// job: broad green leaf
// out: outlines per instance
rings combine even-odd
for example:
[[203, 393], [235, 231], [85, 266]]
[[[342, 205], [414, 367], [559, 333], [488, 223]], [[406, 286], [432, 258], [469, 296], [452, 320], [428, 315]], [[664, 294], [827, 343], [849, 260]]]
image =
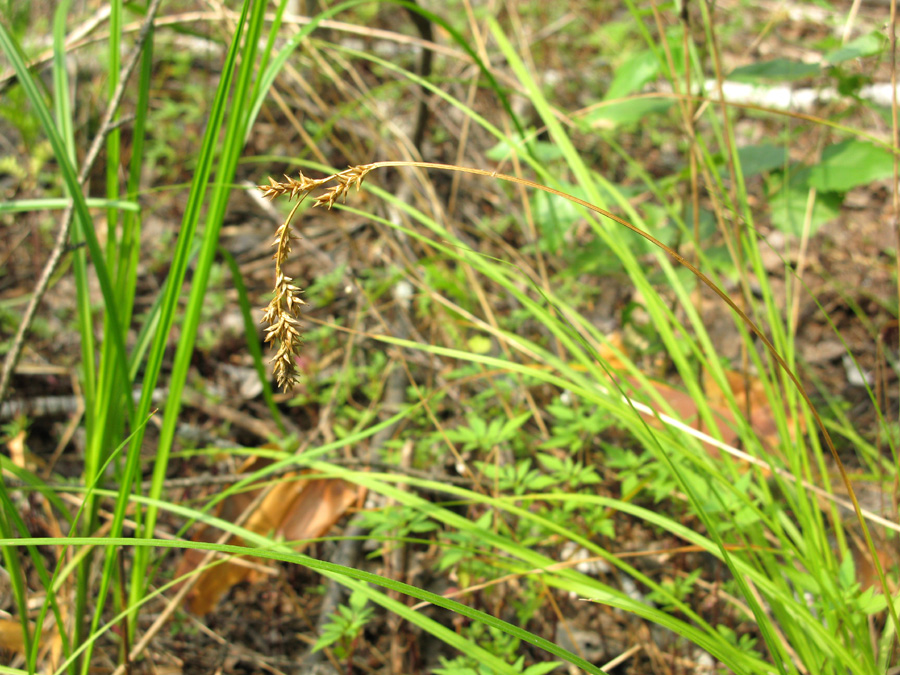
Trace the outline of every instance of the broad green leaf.
[[[584, 208], [568, 200], [542, 192], [534, 192], [531, 196], [531, 206], [534, 219], [541, 232], [543, 245], [546, 250], [555, 252], [563, 245], [565, 236], [573, 225], [584, 220], [586, 213]], [[558, 187], [563, 191], [580, 199], [589, 200], [588, 191], [580, 185], [561, 181]], [[612, 199], [610, 192], [598, 186], [597, 188], [603, 195], [605, 199]]]
[[673, 104], [672, 100], [660, 98], [635, 98], [611, 102], [600, 107], [590, 113], [583, 118], [586, 123], [595, 128], [606, 128], [611, 129], [623, 124], [636, 123], [648, 115], [666, 112]]
[[[791, 185], [779, 192], [769, 199], [772, 223], [775, 227], [783, 232], [798, 236], [802, 233], [807, 207], [809, 189], [796, 184], [792, 181]], [[813, 209], [809, 235], [815, 234], [821, 226], [838, 215], [843, 199], [841, 194], [830, 192], [818, 192]]]
[[651, 51], [644, 51], [632, 56], [616, 69], [613, 80], [604, 98], [607, 101], [622, 98], [640, 90], [643, 86], [657, 78], [659, 72], [659, 61]]
[[875, 587], [870, 587], [862, 592], [856, 600], [860, 612], [868, 616], [874, 614], [884, 611], [886, 607], [886, 601], [884, 595], [877, 592]]
[[551, 661], [549, 662], [537, 663], [527, 668], [523, 673], [523, 675], [544, 675], [556, 669], [558, 666], [563, 665], [562, 662], [556, 661]]
[[468, 339], [467, 342], [469, 349], [478, 354], [486, 354], [490, 352], [492, 345], [491, 339], [481, 335], [477, 335]]
[[854, 59], [873, 55], [881, 52], [884, 48], [884, 37], [874, 32], [859, 37], [844, 45], [826, 54], [825, 61], [830, 64], [835, 64]]
[[787, 159], [787, 148], [766, 144], [745, 146], [738, 149], [738, 156], [740, 160], [743, 174], [745, 178], [784, 167]]
[[893, 156], [891, 152], [867, 142], [855, 140], [849, 140], [828, 147], [823, 152], [821, 161], [810, 170], [809, 185], [823, 191], [845, 192], [855, 187], [892, 176], [893, 172]]
[[535, 160], [545, 164], [562, 158], [562, 152], [556, 145], [543, 141], [535, 141], [534, 139], [537, 134], [534, 130], [530, 130], [525, 137], [517, 134], [512, 134], [509, 139], [500, 140], [497, 144], [487, 151], [486, 156], [495, 161], [504, 161], [514, 154], [520, 154], [526, 147], [530, 149]]
[[782, 81], [791, 81], [815, 76], [821, 72], [821, 67], [817, 64], [810, 64], [783, 58], [779, 58], [768, 61], [760, 62], [737, 68], [728, 76], [729, 80], [744, 82], [753, 82], [777, 80]]

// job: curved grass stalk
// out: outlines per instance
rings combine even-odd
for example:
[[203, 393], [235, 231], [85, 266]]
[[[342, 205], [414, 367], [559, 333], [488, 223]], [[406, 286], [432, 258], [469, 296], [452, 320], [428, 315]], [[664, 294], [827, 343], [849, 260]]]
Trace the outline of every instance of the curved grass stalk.
[[[763, 344], [793, 385], [806, 405], [834, 460], [851, 501], [856, 518], [860, 525], [882, 591], [887, 599], [891, 596], [884, 570], [881, 564], [870, 532], [849, 476], [826, 427], [799, 378], [768, 338], [756, 324], [723, 290], [686, 258], [650, 234], [604, 208], [559, 190], [527, 179], [482, 169], [437, 163], [408, 161], [384, 161], [354, 166], [321, 179], [309, 179], [300, 172], [300, 180], [288, 178], [283, 183], [269, 178], [269, 184], [258, 187], [270, 200], [281, 195], [293, 200], [308, 193], [303, 186], [309, 186], [309, 190], [330, 184], [326, 191], [314, 198], [314, 205], [332, 208], [337, 201], [345, 199], [350, 189], [354, 187], [358, 190], [368, 174], [377, 169], [393, 167], [412, 167], [459, 172], [483, 176], [524, 186], [561, 197], [615, 222], [642, 237], [687, 269], [725, 303]], [[888, 608], [895, 630], [900, 629], [900, 621], [893, 603], [887, 602]], [[296, 211], [296, 206], [280, 228], [290, 237], [291, 218]], [[289, 388], [295, 381], [288, 378], [284, 382]]]

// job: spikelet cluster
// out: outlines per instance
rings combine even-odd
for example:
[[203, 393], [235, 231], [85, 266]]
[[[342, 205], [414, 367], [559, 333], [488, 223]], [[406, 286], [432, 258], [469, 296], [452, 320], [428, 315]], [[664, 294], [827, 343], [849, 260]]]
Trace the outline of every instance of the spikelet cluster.
[[300, 379], [295, 357], [299, 354], [302, 337], [300, 326], [300, 309], [306, 303], [300, 296], [302, 290], [292, 283], [293, 279], [283, 273], [282, 267], [291, 250], [291, 241], [297, 238], [292, 232], [288, 219], [277, 229], [275, 245], [276, 277], [273, 298], [265, 309], [262, 322], [266, 324], [265, 341], [277, 343], [277, 351], [272, 360], [274, 364], [274, 372], [278, 385], [284, 389], [291, 388]]
[[338, 199], [345, 199], [348, 191], [353, 187], [359, 188], [367, 173], [373, 169], [374, 165], [359, 165], [322, 179], [311, 179], [300, 173], [298, 178], [285, 177], [283, 182], [269, 178], [269, 184], [257, 186], [266, 198], [272, 199], [285, 195], [289, 201], [298, 201], [276, 232], [274, 241], [275, 281], [273, 298], [264, 311], [262, 322], [268, 326], [265, 331], [265, 341], [277, 344], [277, 351], [271, 361], [278, 385], [283, 389], [291, 389], [301, 379], [296, 359], [299, 354], [302, 338], [300, 318], [302, 306], [308, 304], [300, 297], [302, 290], [293, 283], [293, 278], [284, 274], [283, 267], [291, 251], [292, 241], [299, 238], [293, 233], [291, 222], [299, 206], [312, 190], [329, 183], [335, 183], [314, 199], [314, 206], [326, 206], [330, 209]]

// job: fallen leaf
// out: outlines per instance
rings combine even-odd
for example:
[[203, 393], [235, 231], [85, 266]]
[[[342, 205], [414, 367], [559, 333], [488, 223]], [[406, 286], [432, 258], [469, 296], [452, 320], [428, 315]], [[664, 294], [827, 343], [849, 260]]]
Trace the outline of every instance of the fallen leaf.
[[26, 469], [26, 447], [25, 445], [26, 433], [24, 429], [22, 429], [6, 442], [10, 453], [10, 458], [13, 464], [20, 468]]
[[355, 503], [362, 501], [363, 495], [358, 487], [341, 480], [327, 479], [317, 479], [307, 482], [302, 491], [294, 501], [279, 532], [287, 541], [297, 541], [319, 537], [328, 532], [334, 524], [347, 509]]
[[[726, 371], [726, 377], [740, 411], [745, 411], [750, 400], [750, 427], [763, 444], [771, 450], [780, 446], [777, 423], [762, 384], [757, 378], [749, 377], [746, 387], [744, 376], [734, 371]], [[710, 377], [704, 377], [704, 389], [707, 403], [712, 413], [719, 436], [726, 445], [735, 446], [739, 441], [735, 417], [727, 404], [726, 396]], [[699, 431], [715, 436], [715, 431], [708, 428], [700, 418], [696, 401], [687, 393], [664, 383], [650, 380], [651, 385], [672, 407], [676, 419]], [[641, 413], [651, 426], [660, 426], [654, 415]], [[703, 443], [714, 457], [718, 457], [720, 452], [716, 446]], [[626, 378], [635, 388], [640, 389], [641, 385], [636, 378]], [[794, 427], [789, 418], [789, 429]]]
[[[243, 526], [250, 531], [277, 539], [300, 542], [326, 535], [348, 508], [363, 498], [362, 489], [339, 479], [307, 479], [297, 478], [303, 474], [290, 473], [283, 476], [248, 517]], [[235, 585], [243, 581], [255, 582], [267, 571], [262, 560], [246, 555], [240, 561], [230, 560], [203, 571], [186, 599], [187, 608], [193, 613], [203, 615], [213, 610], [224, 595]], [[218, 505], [216, 517], [232, 522], [236, 521], [262, 491], [256, 490], [230, 496]], [[186, 550], [177, 568], [175, 576], [181, 576], [195, 570], [206, 555], [206, 551]], [[214, 542], [220, 538], [218, 530], [205, 526], [198, 530], [192, 541]], [[241, 467], [241, 473], [256, 471], [270, 463], [268, 459], [252, 458]], [[241, 545], [242, 539], [232, 536], [228, 544]], [[306, 547], [306, 543], [299, 543], [295, 548], [299, 551]]]
[[15, 619], [0, 618], [0, 651], [7, 651], [21, 654], [24, 650], [24, 637], [21, 623]]

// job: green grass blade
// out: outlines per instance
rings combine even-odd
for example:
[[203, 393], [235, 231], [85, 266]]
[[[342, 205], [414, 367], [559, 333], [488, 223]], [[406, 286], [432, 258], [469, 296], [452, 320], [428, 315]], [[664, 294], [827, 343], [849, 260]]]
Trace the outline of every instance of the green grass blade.
[[[236, 72], [240, 44], [245, 30], [251, 2], [246, 0], [243, 5], [233, 38], [225, 58], [222, 74], [211, 108], [192, 183], [172, 264], [160, 310], [158, 325], [147, 362], [139, 410], [139, 415], [149, 412], [153, 393], [160, 371], [191, 254], [195, 246], [195, 236], [206, 194], [220, 134], [229, 102], [232, 82]], [[142, 549], [137, 553], [133, 567], [130, 591], [131, 605], [144, 594], [147, 582], [147, 551]], [[151, 493], [159, 494], [168, 461], [169, 440], [161, 442], [154, 466]], [[134, 438], [123, 480], [130, 485], [135, 479], [143, 436], [139, 431]], [[186, 376], [188, 354], [181, 348], [181, 355], [173, 373], [174, 390], [179, 390]], [[177, 413], [167, 408], [163, 424], [167, 426], [166, 437], [171, 436]], [[145, 532], [152, 532], [155, 522], [155, 509], [151, 508], [144, 523]], [[218, 232], [220, 222], [210, 224], [201, 244], [211, 239], [211, 234]], [[180, 402], [170, 398], [173, 408], [178, 408]], [[190, 312], [198, 312], [196, 298]], [[253, 67], [244, 60], [243, 68]]]
[[[62, 210], [70, 204], [70, 200], [62, 198], [39, 198], [37, 199], [23, 199], [0, 202], [0, 214], [9, 213], [16, 213], [47, 210]], [[124, 199], [87, 198], [85, 201], [88, 208], [94, 208], [115, 209], [123, 211], [134, 212], [140, 211], [140, 206], [136, 201]]]
[[[148, 494], [157, 499], [161, 494], [168, 460], [180, 411], [183, 389], [185, 384], [204, 303], [209, 274], [218, 248], [218, 238], [231, 190], [231, 186], [246, 133], [248, 96], [256, 62], [256, 51], [263, 24], [263, 2], [254, 2], [246, 23], [246, 36], [236, 76], [236, 84], [231, 101], [244, 104], [233, 104], [226, 127], [223, 145], [198, 258], [192, 278], [191, 289], [181, 328], [181, 334], [175, 355], [169, 385], [169, 391], [158, 444], [151, 487]], [[151, 506], [146, 513], [146, 524], [148, 531], [153, 531], [157, 511]]]
[[[34, 637], [29, 626], [28, 615], [28, 590], [25, 584], [23, 571], [20, 564], [16, 549], [11, 545], [4, 546], [0, 545], [0, 549], [4, 562], [4, 566], [9, 576], [11, 591], [22, 629], [24, 653], [31, 656]], [[0, 511], [0, 534], [8, 540], [14, 541], [16, 537], [15, 523], [10, 521], [18, 520], [15, 508], [8, 496], [5, 484], [0, 480], [0, 503], [3, 507]], [[26, 534], [28, 529], [19, 529], [20, 534]], [[31, 666], [35, 667], [32, 661]]]

